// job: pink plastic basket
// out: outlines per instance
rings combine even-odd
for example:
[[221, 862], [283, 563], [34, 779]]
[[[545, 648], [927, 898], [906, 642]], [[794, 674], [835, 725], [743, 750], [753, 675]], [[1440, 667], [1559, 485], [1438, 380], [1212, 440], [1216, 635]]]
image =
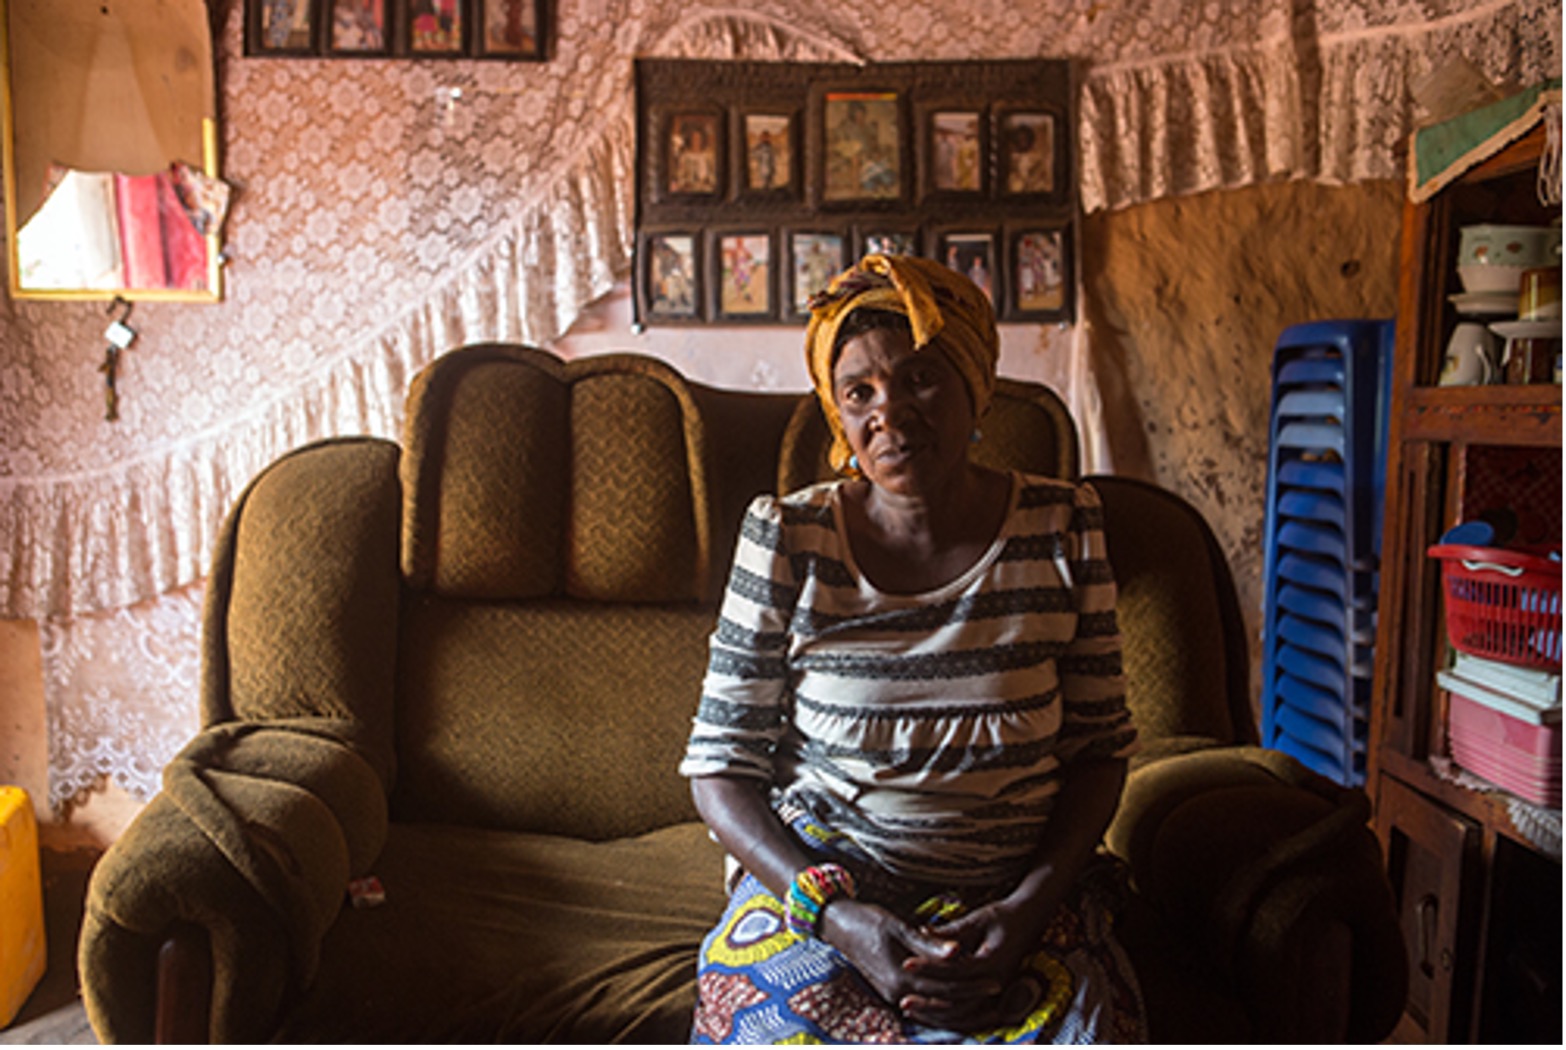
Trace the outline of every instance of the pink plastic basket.
[[1538, 805], [1559, 809], [1561, 803], [1561, 738], [1559, 725], [1534, 725], [1510, 716], [1452, 689], [1449, 711], [1449, 741], [1453, 759], [1463, 768]]
[[1462, 652], [1519, 665], [1544, 669], [1559, 668], [1562, 660], [1561, 612], [1561, 564], [1557, 561], [1528, 551], [1446, 544], [1429, 547], [1427, 554], [1442, 561], [1447, 632], [1452, 645]]

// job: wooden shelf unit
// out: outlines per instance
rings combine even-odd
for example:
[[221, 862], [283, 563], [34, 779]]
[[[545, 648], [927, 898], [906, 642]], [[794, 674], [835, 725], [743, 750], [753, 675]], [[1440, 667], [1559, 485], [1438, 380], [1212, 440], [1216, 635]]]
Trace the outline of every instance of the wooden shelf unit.
[[1447, 755], [1447, 699], [1434, 677], [1448, 659], [1439, 567], [1425, 552], [1468, 509], [1499, 455], [1510, 456], [1554, 487], [1553, 536], [1560, 538], [1561, 386], [1553, 384], [1441, 387], [1437, 385], [1447, 339], [1459, 318], [1448, 297], [1460, 289], [1454, 263], [1460, 226], [1481, 222], [1539, 224], [1559, 220], [1559, 209], [1548, 209], [1537, 198], [1536, 175], [1546, 131], [1541, 122], [1528, 135], [1491, 157], [1425, 203], [1405, 205], [1388, 454], [1376, 665], [1373, 684], [1367, 788], [1376, 806], [1376, 823], [1399, 900], [1410, 957], [1410, 1001], [1394, 1042], [1560, 1042], [1560, 860], [1547, 857], [1514, 822], [1507, 795], [1461, 787], [1437, 770]]

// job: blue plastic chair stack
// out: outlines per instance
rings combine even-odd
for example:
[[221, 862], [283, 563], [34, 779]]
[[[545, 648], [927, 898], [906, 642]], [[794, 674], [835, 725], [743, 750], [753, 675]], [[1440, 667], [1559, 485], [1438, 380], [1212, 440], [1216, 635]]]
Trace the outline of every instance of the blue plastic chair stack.
[[1274, 350], [1265, 547], [1265, 601], [1262, 700], [1263, 744], [1290, 754], [1312, 769], [1348, 786], [1364, 783], [1374, 641], [1381, 505], [1383, 501], [1387, 406], [1393, 327], [1390, 321], [1356, 320], [1305, 323], [1285, 329]]

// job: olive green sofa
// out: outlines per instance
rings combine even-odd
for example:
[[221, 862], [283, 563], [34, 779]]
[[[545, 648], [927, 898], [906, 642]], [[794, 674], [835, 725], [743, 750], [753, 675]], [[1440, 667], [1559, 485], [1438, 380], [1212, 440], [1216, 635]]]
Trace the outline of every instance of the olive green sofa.
[[[488, 344], [447, 353], [414, 380], [401, 443], [353, 437], [310, 444], [267, 467], [235, 502], [211, 567], [203, 632], [202, 732], [167, 766], [162, 789], [100, 861], [91, 880], [78, 959], [88, 1014], [100, 1039], [322, 1042], [673, 1042], [687, 1037], [699, 941], [723, 908], [721, 852], [703, 830], [677, 768], [705, 665], [705, 648], [742, 509], [755, 492], [795, 486], [824, 474], [825, 425], [808, 395], [729, 392], [690, 382], [653, 358], [615, 354], [566, 362], [536, 349]], [[1254, 745], [1244, 634], [1224, 560], [1203, 520], [1178, 498], [1140, 481], [1098, 478], [1121, 603], [1131, 701], [1145, 741], [1106, 845], [1130, 861], [1138, 889], [1122, 920], [1123, 938], [1140, 974], [1155, 1041], [1375, 1041], [1389, 1032], [1404, 1003], [1404, 950], [1364, 799]], [[1004, 380], [975, 455], [986, 461], [1066, 477], [1077, 472], [1074, 428], [1058, 399], [1043, 386]]]

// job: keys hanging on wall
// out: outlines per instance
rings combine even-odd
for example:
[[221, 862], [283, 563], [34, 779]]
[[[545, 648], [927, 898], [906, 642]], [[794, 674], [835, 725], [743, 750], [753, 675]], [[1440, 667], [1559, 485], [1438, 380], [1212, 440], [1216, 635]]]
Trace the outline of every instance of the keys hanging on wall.
[[106, 420], [112, 422], [119, 419], [117, 381], [120, 354], [132, 344], [138, 334], [126, 323], [133, 305], [117, 295], [108, 309], [111, 314], [117, 309], [121, 310], [120, 315], [113, 320], [105, 330], [104, 337], [107, 342], [104, 359], [98, 370], [104, 375], [105, 385]]

